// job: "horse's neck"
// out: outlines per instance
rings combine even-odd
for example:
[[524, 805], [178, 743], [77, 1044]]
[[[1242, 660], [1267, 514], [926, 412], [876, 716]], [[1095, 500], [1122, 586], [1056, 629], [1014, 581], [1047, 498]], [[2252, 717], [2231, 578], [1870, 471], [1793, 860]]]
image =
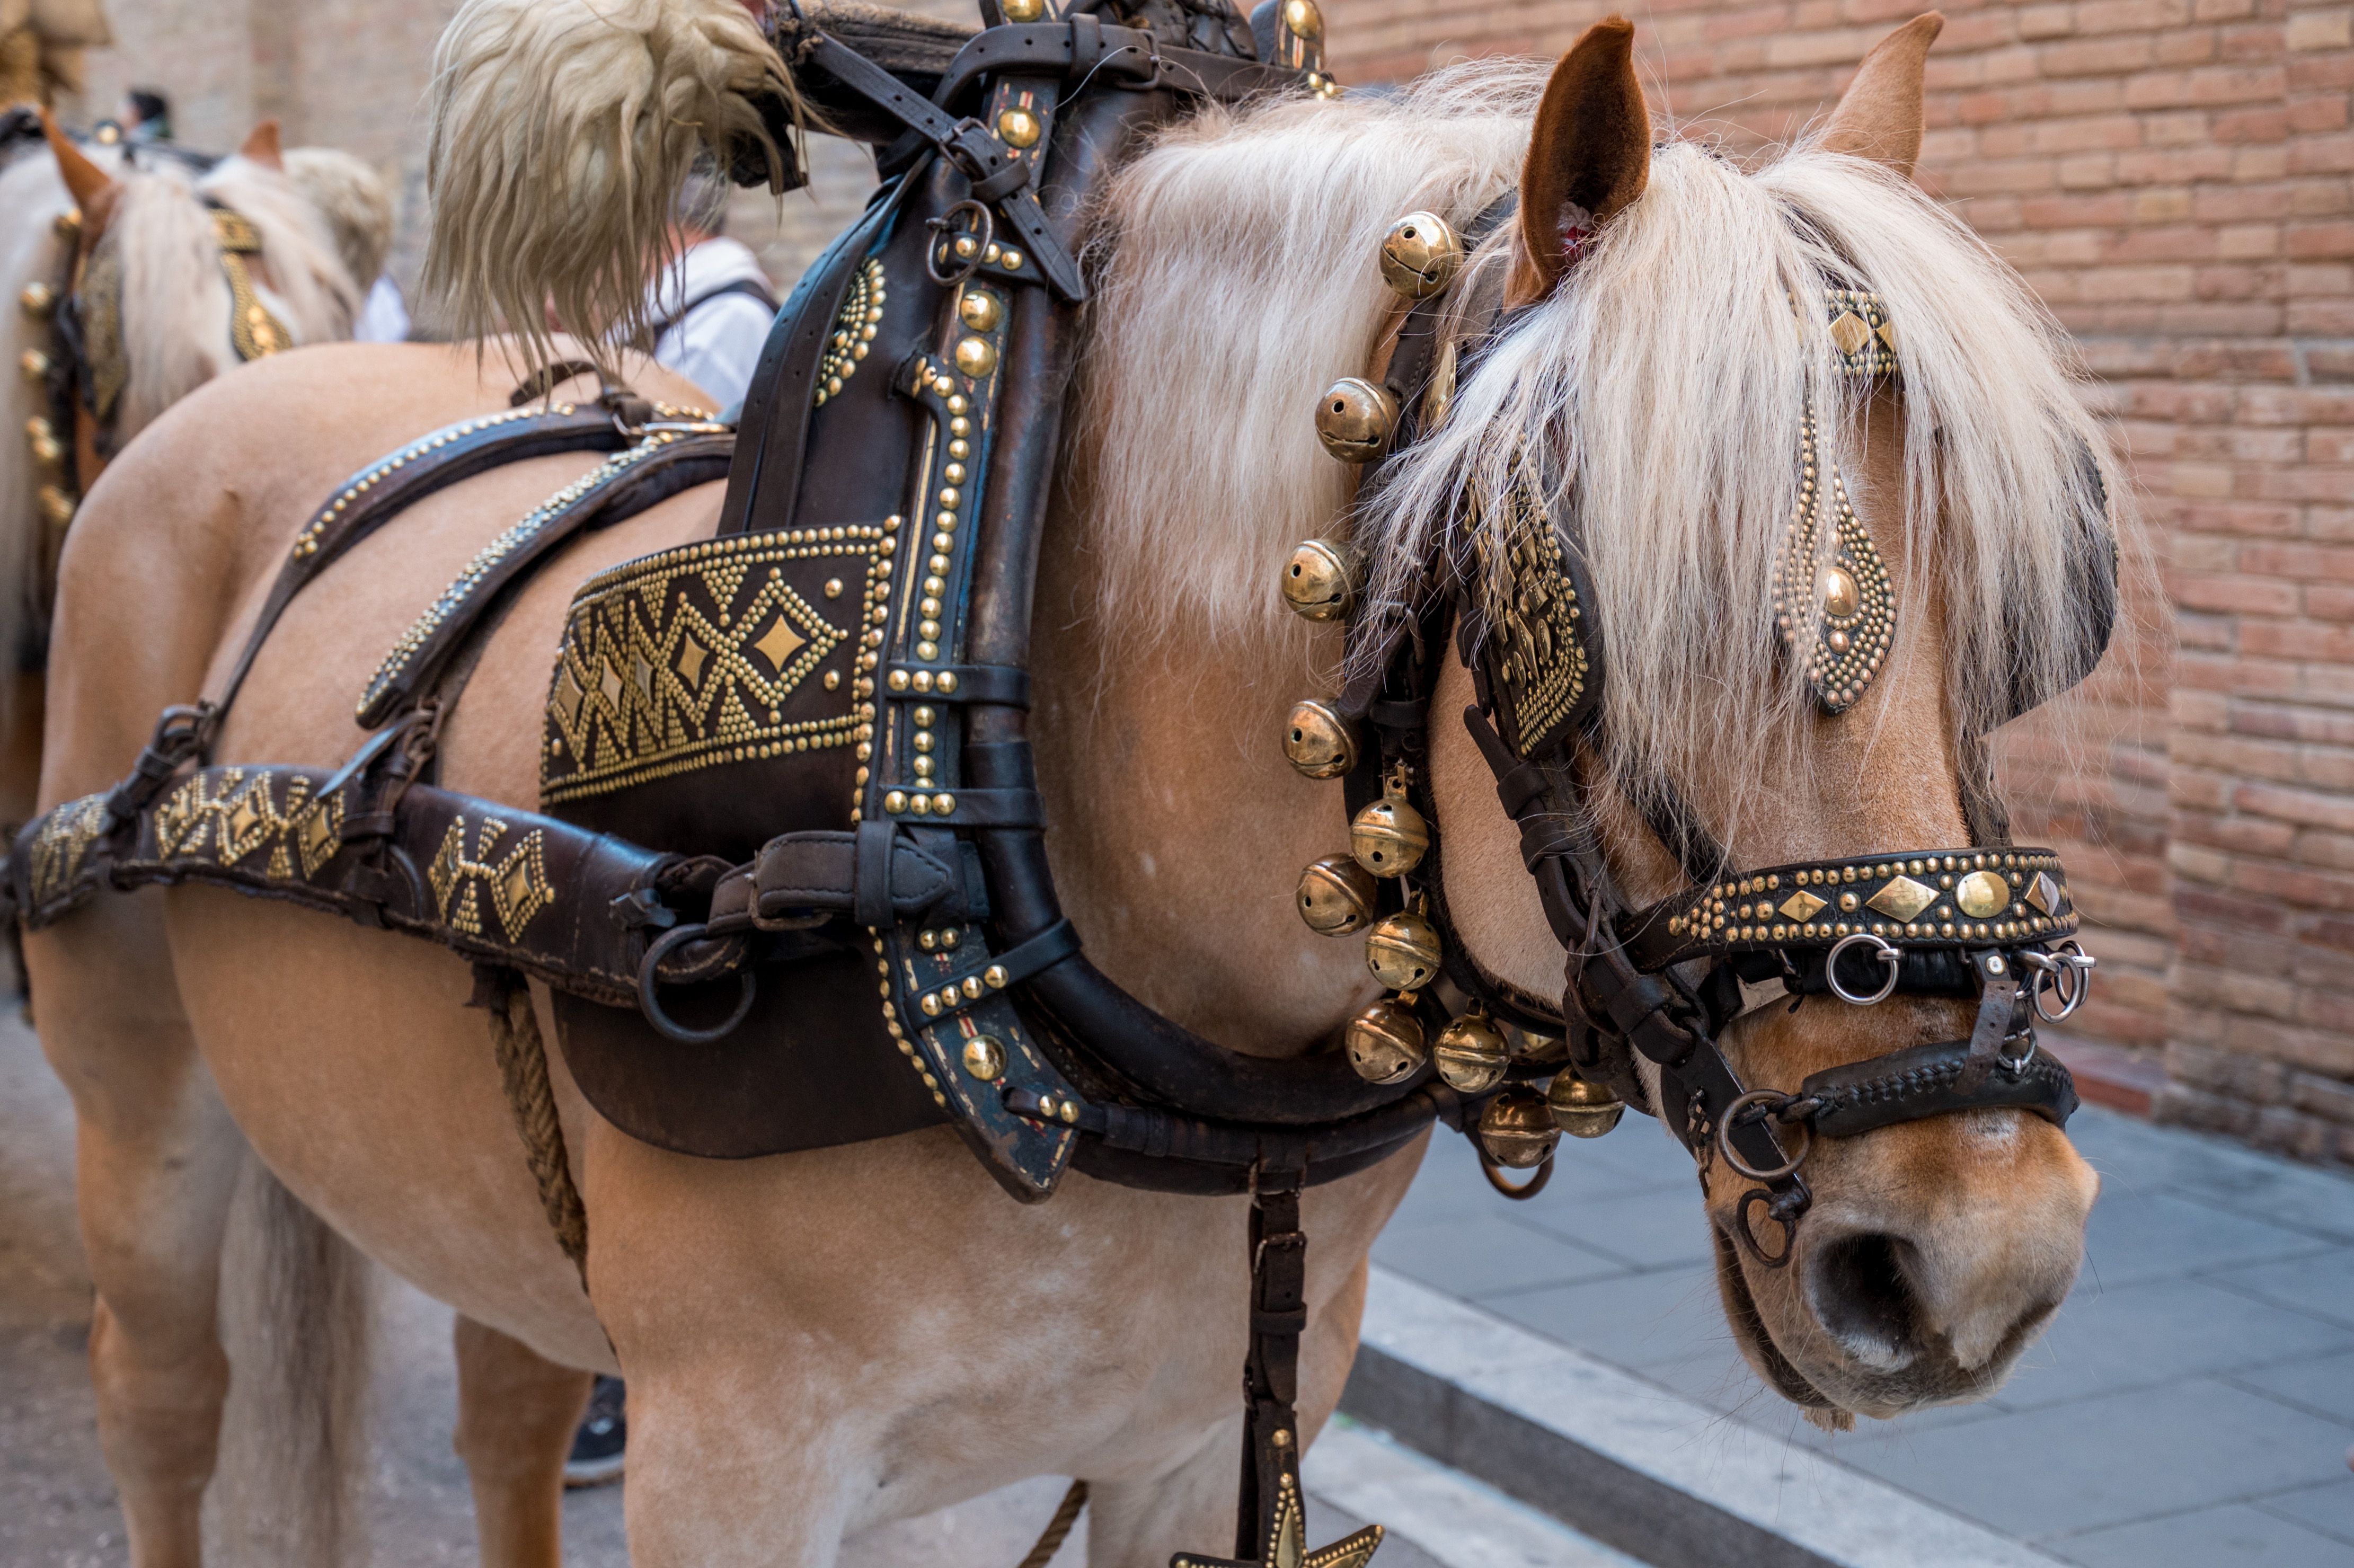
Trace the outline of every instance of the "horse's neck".
[[[1338, 784], [1310, 782], [1293, 773], [1281, 753], [1282, 725], [1292, 702], [1312, 692], [1304, 666], [1202, 634], [1150, 638], [1135, 622], [1149, 607], [1101, 607], [1067, 565], [1086, 556], [1051, 538], [1039, 598], [1034, 735], [1053, 828], [1047, 842], [1063, 903], [1097, 965], [1145, 1001], [1194, 1030], [1253, 1054], [1292, 1054], [1331, 1035], [1373, 992], [1358, 941], [1319, 938], [1300, 923], [1293, 905], [1299, 869], [1318, 855], [1346, 850], [1348, 823]], [[1319, 650], [1321, 666], [1337, 661], [1337, 642]]]

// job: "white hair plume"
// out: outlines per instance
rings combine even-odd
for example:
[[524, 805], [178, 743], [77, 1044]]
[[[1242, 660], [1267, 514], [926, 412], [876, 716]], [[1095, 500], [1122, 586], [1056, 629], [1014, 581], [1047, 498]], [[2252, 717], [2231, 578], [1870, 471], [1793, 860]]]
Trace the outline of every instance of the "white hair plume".
[[726, 166], [736, 148], [759, 145], [774, 170], [785, 166], [757, 101], [778, 94], [800, 115], [789, 71], [741, 0], [467, 0], [438, 45], [430, 109], [429, 181], [434, 213], [422, 282], [457, 337], [514, 333], [535, 366], [554, 357], [550, 320], [594, 347], [637, 337], [647, 326], [647, 285], [667, 260], [672, 195], [706, 148]]

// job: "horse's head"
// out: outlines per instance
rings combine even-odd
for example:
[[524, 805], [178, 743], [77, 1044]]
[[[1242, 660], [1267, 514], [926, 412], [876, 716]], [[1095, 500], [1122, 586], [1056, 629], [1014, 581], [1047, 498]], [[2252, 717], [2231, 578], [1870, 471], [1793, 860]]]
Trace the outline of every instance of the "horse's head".
[[[1447, 561], [1474, 630], [1464, 647], [1503, 739], [1479, 747], [1458, 725], [1475, 683], [1458, 664], [1432, 704], [1432, 793], [1443, 832], [1445, 905], [1456, 935], [1490, 983], [1528, 999], [1561, 998], [1564, 941], [1573, 949], [1564, 1012], [1634, 1041], [1621, 1072], [1698, 1150], [1728, 1319], [1766, 1381], [1831, 1424], [1988, 1393], [2071, 1288], [2097, 1179], [2030, 1097], [1954, 1110], [1917, 1088], [1893, 1091], [1903, 1120], [1812, 1139], [1789, 1106], [1811, 1074], [1974, 1033], [2012, 1070], [2031, 1061], [2000, 981], [2022, 972], [2032, 1001], [2063, 882], [2006, 849], [1983, 745], [1988, 729], [2083, 676], [2105, 641], [2115, 586], [2097, 431], [2079, 402], [2066, 343], [2014, 275], [1912, 185], [1932, 15], [1891, 36], [1812, 141], [1752, 173], [1694, 143], [1653, 144], [1624, 22], [1597, 26], [1557, 66], [1538, 111], [1513, 217], [1464, 268], [1461, 311], [1501, 308], [1490, 331], [1469, 335], [1452, 403], [1364, 500], [1374, 603], [1409, 604]], [[1519, 832], [1497, 811], [1499, 771], [1508, 795], [1546, 783], [1570, 858], [1585, 844], [1642, 976], [1586, 963], [1599, 934], [1570, 933], [1523, 866], [1546, 818], [1523, 810]], [[1633, 1025], [1637, 978], [1752, 1091], [1747, 1127], [1773, 1126], [1807, 1195], [1737, 1170], [1771, 1164], [1773, 1145], [1719, 1140], [1698, 1111], [1702, 1064], [1660, 1065], [1691, 1042]], [[1824, 993], [1827, 969], [1848, 994], [1905, 982], [1873, 1006]], [[2052, 1067], [2044, 1112], [2073, 1105]], [[1557, 546], [1562, 572], [1528, 564]]]

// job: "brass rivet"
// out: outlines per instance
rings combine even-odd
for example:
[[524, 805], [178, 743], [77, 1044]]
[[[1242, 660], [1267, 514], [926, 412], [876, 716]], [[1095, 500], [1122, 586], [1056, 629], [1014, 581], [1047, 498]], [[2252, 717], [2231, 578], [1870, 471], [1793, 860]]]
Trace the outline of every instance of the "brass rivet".
[[[987, 332], [995, 328], [1003, 318], [1002, 302], [996, 294], [979, 289], [967, 289], [959, 301], [959, 316], [966, 326], [976, 332]], [[962, 452], [956, 452], [952, 443], [951, 455], [962, 456]]]
[[996, 350], [985, 341], [977, 337], [968, 337], [960, 341], [956, 347], [954, 356], [959, 370], [968, 376], [978, 378], [987, 376], [995, 366], [997, 359]]
[[1005, 1064], [1005, 1054], [1002, 1044], [992, 1036], [978, 1035], [967, 1043], [962, 1053], [961, 1060], [964, 1070], [972, 1077], [984, 1081], [993, 1081], [1003, 1074]]
[[999, 135], [1011, 146], [1017, 149], [1026, 149], [1035, 144], [1040, 138], [1042, 128], [1039, 119], [1028, 110], [1019, 107], [1010, 107], [1000, 113], [996, 123]]

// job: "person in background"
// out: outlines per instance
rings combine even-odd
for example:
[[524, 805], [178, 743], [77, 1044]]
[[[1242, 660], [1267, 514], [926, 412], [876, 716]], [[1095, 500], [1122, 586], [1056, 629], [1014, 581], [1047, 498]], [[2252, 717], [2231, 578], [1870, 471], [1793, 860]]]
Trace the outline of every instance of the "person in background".
[[133, 143], [171, 142], [174, 138], [168, 99], [158, 90], [151, 88], [133, 88], [126, 92], [119, 121], [124, 138]]
[[725, 235], [726, 202], [732, 186], [708, 161], [698, 164], [675, 198], [670, 235], [674, 259], [652, 285], [648, 305], [652, 358], [692, 380], [726, 409], [742, 402], [777, 311], [779, 301], [751, 249]]

